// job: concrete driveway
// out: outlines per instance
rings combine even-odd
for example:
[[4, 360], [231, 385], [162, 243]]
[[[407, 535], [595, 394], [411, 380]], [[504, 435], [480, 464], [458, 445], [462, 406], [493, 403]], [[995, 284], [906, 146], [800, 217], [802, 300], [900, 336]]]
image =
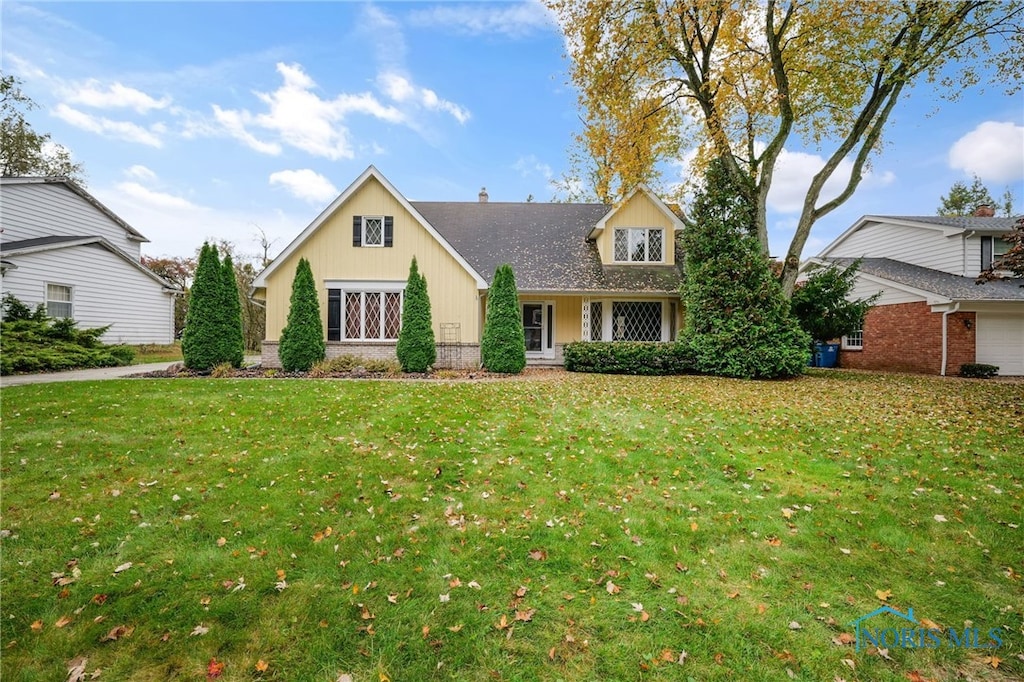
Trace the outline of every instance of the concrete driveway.
[[[163, 370], [181, 361], [169, 362], [149, 363], [118, 367], [100, 368], [73, 370], [63, 372], [15, 375], [0, 377], [0, 388], [19, 385], [74, 381], [81, 381], [111, 379], [121, 378], [137, 374]], [[260, 360], [259, 356], [245, 357], [245, 365], [257, 364]]]

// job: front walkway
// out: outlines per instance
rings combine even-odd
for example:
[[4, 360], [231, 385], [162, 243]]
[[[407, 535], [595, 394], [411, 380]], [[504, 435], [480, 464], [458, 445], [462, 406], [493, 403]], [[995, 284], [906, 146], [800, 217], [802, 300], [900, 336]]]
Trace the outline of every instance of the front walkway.
[[[139, 364], [120, 367], [97, 368], [65, 371], [52, 373], [23, 374], [0, 377], [0, 388], [19, 385], [74, 381], [100, 380], [122, 378], [137, 374], [164, 370], [175, 364], [179, 365], [180, 361]], [[249, 365], [258, 364], [260, 360], [259, 356], [246, 356], [244, 364]]]

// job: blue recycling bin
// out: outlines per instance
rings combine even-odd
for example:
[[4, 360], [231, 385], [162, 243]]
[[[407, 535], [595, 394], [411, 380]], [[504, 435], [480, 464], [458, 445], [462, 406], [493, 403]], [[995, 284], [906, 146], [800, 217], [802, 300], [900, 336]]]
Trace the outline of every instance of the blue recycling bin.
[[815, 344], [814, 349], [814, 366], [822, 368], [836, 368], [838, 361], [839, 344]]

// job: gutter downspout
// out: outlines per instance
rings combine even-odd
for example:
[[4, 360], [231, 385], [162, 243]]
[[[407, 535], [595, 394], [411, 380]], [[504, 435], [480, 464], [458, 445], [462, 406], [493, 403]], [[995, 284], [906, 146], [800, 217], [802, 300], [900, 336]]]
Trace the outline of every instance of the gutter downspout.
[[959, 310], [960, 302], [958, 301], [954, 303], [953, 308], [943, 312], [942, 321], [942, 355], [940, 376], [946, 376], [946, 372], [948, 352], [948, 317], [951, 313], [955, 313]]

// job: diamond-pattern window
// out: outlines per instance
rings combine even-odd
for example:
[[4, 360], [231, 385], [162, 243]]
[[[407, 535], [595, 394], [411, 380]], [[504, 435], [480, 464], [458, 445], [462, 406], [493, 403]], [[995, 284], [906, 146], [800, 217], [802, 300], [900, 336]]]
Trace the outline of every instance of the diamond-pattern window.
[[385, 292], [384, 329], [384, 339], [397, 339], [399, 334], [401, 321], [402, 303], [402, 294], [399, 292]]
[[664, 252], [663, 235], [665, 231], [660, 228], [616, 228], [614, 234], [614, 261], [619, 262], [663, 262]]
[[617, 301], [612, 303], [613, 329], [613, 341], [660, 341], [662, 324], [662, 306], [661, 302], [639, 301]]
[[364, 334], [364, 338], [371, 339], [375, 339], [380, 338], [381, 320], [381, 294], [375, 292], [364, 294], [365, 300]]
[[383, 246], [384, 225], [384, 221], [382, 217], [363, 217], [363, 235], [362, 244], [365, 246]]
[[602, 340], [603, 328], [603, 304], [600, 302], [591, 302], [590, 307], [590, 341], [598, 341]]
[[358, 292], [346, 293], [345, 300], [346, 311], [345, 334], [345, 338], [352, 339], [358, 339], [362, 338], [362, 295]]

